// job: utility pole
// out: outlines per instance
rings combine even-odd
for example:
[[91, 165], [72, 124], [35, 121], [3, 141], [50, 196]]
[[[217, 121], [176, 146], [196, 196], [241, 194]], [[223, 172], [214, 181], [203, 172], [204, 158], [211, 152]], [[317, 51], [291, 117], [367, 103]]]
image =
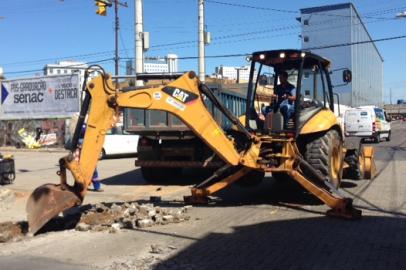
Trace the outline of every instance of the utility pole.
[[119, 25], [118, 6], [118, 1], [116, 0], [114, 1], [115, 17], [115, 69], [116, 83], [116, 87], [118, 87], [118, 76], [117, 78], [119, 71], [119, 54], [118, 45]]
[[116, 86], [118, 87], [119, 64], [119, 45], [118, 41], [120, 28], [119, 23], [119, 15], [118, 13], [119, 9], [119, 5], [123, 7], [128, 7], [127, 2], [120, 2], [117, 0], [112, 0], [114, 1], [115, 17], [115, 74], [116, 78], [115, 83], [116, 81]]
[[392, 91], [390, 87], [390, 103], [392, 106]]
[[198, 68], [199, 77], [200, 81], [204, 82], [205, 80], [205, 53], [204, 32], [204, 0], [198, 0], [198, 62], [199, 70]]
[[[143, 38], [143, 5], [142, 0], [135, 0], [135, 59], [135, 74], [143, 73], [144, 71]], [[143, 81], [139, 80], [136, 81], [136, 86], [141, 86], [143, 85]]]
[[112, 5], [112, 1], [114, 2], [115, 20], [115, 55], [114, 59], [115, 63], [115, 74], [116, 78], [115, 82], [118, 87], [118, 78], [117, 78], [119, 71], [119, 50], [118, 37], [120, 28], [119, 25], [119, 20], [118, 9], [119, 5], [124, 7], [128, 7], [127, 3], [125, 2], [121, 2], [118, 0], [95, 0], [95, 3], [98, 7], [98, 11], [97, 9], [96, 14], [103, 16], [107, 16], [107, 7], [111, 7]]

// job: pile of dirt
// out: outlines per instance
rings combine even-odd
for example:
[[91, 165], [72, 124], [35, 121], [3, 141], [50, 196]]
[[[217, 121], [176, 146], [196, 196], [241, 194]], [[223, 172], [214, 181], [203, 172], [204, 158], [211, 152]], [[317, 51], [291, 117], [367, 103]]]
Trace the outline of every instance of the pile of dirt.
[[11, 222], [3, 222], [5, 223], [0, 223], [0, 243], [2, 243], [12, 241], [17, 241], [22, 239], [25, 235], [27, 233], [28, 225], [26, 222], [13, 223]]
[[116, 232], [122, 229], [132, 229], [143, 228], [158, 225], [162, 225], [172, 223], [176, 223], [189, 220], [189, 216], [185, 214], [191, 206], [187, 206], [179, 208], [165, 208], [151, 204], [139, 204], [135, 202], [129, 203], [119, 203], [108, 204], [102, 203], [92, 205], [82, 213], [79, 221], [76, 226], [76, 230], [81, 231], [103, 231]]

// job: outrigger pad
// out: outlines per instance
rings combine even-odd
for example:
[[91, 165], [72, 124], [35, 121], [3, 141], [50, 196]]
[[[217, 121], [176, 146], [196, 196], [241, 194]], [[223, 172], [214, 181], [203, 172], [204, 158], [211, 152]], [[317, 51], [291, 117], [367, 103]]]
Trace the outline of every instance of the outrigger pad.
[[80, 198], [76, 194], [71, 191], [64, 188], [60, 185], [50, 184], [45, 184], [35, 189], [31, 195], [28, 199], [26, 207], [27, 217], [28, 222], [29, 226], [29, 233], [35, 234], [39, 230], [50, 220], [61, 212], [68, 209], [80, 204], [81, 202]]
[[207, 205], [209, 202], [209, 198], [206, 196], [195, 196], [191, 195], [193, 196], [184, 196], [184, 201], [186, 204], [199, 205]]
[[333, 208], [329, 210], [326, 212], [327, 216], [328, 216], [347, 219], [352, 220], [360, 219], [362, 216], [362, 211], [353, 207], [352, 200], [353, 199], [347, 198], [343, 198], [344, 202], [343, 207], [339, 207]]

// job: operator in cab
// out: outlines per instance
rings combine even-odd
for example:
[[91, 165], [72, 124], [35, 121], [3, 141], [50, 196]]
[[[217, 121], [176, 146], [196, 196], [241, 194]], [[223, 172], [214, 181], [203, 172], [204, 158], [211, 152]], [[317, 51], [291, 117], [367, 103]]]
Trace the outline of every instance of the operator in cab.
[[275, 112], [279, 109], [284, 118], [284, 122], [285, 128], [289, 119], [293, 117], [294, 111], [294, 102], [296, 99], [295, 93], [296, 91], [296, 87], [288, 82], [288, 73], [285, 71], [281, 71], [278, 75], [280, 83], [275, 87], [274, 91], [274, 95], [277, 99], [276, 103], [275, 101], [274, 112]]

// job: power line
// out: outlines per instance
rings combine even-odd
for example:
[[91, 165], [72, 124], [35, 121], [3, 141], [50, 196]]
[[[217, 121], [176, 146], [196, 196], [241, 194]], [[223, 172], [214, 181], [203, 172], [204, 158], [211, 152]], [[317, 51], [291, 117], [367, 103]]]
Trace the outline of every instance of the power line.
[[[341, 47], [357, 45], [370, 43], [387, 41], [406, 38], [406, 35], [400, 35], [402, 36], [397, 36], [378, 39], [364, 41], [354, 42], [335, 44], [313, 47], [304, 49], [303, 51], [308, 51], [322, 49], [332, 48], [337, 47]], [[206, 58], [225, 58], [244, 57], [253, 53], [251, 52], [249, 53], [225, 54], [226, 55], [216, 55], [206, 56]], [[178, 57], [179, 60], [185, 60], [196, 59], [199, 57], [195, 56], [188, 56], [186, 57]]]
[[[216, 42], [216, 40], [220, 40], [231, 39], [238, 37], [253, 35], [260, 35], [264, 33], [274, 32], [287, 30], [292, 29], [299, 28], [299, 25], [296, 24], [292, 25], [281, 26], [276, 28], [266, 29], [257, 31], [225, 35], [212, 38], [214, 44], [221, 44], [220, 42]], [[57, 58], [48, 58], [36, 60], [28, 61], [24, 61], [8, 63], [3, 64], [3, 66], [17, 65], [22, 64], [34, 64], [47, 61], [56, 60], [78, 58], [88, 58], [96, 56], [105, 55], [109, 55], [115, 51], [110, 50], [109, 51], [105, 51], [93, 53], [76, 55], [69, 56]], [[160, 50], [156, 48], [174, 49], [193, 47], [197, 42], [196, 40], [190, 40], [188, 41], [176, 42], [172, 43], [160, 44], [151, 46], [151, 50]], [[390, 8], [392, 9], [377, 11], [378, 12], [387, 12], [392, 11], [400, 8]], [[391, 20], [394, 18], [381, 18], [378, 20]], [[325, 24], [327, 21], [317, 23], [313, 25]], [[185, 45], [188, 44], [192, 44], [194, 45], [184, 46], [180, 47], [175, 45]], [[340, 20], [345, 18], [340, 18], [339, 19], [327, 20], [329, 21]], [[126, 53], [128, 51], [125, 47], [124, 50], [119, 50]], [[220, 1], [210, 0], [211, 2], [220, 3]], [[241, 39], [242, 41], [251, 40], [251, 39], [245, 39]], [[246, 6], [248, 5], [243, 5], [235, 4], [238, 6]], [[241, 40], [234, 40], [231, 42], [237, 42]], [[318, 32], [321, 29], [317, 29]], [[367, 23], [372, 23], [370, 22], [364, 22]]]
[[46, 58], [36, 60], [26, 61], [20, 61], [2, 64], [2, 66], [14, 65], [19, 64], [33, 64], [41, 62], [51, 61], [63, 59], [83, 58], [94, 56], [99, 56], [103, 54], [107, 54], [115, 52], [113, 51], [115, 50], [111, 50], [107, 51], [103, 51], [94, 53], [83, 54], [67, 56], [62, 57]]
[[[270, 32], [288, 30], [294, 28], [299, 28], [299, 24], [293, 24], [291, 25], [281, 26], [277, 28], [268, 29], [264, 30], [257, 30], [257, 31], [225, 35], [216, 37], [212, 37], [212, 41], [223, 39], [225, 39], [249, 35], [261, 34], [265, 32]], [[164, 47], [174, 46], [178, 45], [193, 44], [197, 43], [197, 40], [191, 40], [187, 41], [184, 41], [171, 43], [167, 43], [155, 45], [151, 46], [151, 49], [155, 48]], [[337, 21], [344, 20], [350, 17], [357, 17], [355, 16], [334, 16], [339, 18], [322, 21], [319, 22], [312, 25], [324, 25], [327, 23], [335, 22]], [[373, 18], [373, 19], [382, 21], [395, 20], [395, 18], [389, 17], [382, 18], [371, 17], [367, 17], [369, 18]], [[331, 29], [342, 27], [340, 26], [338, 27], [331, 27]], [[217, 3], [219, 1], [213, 1]], [[359, 23], [362, 23], [361, 19]], [[371, 23], [369, 22], [364, 22], [367, 23]], [[383, 11], [381, 12], [385, 12], [387, 11]], [[376, 22], [378, 21], [373, 21]]]
[[128, 54], [124, 41], [121, 31], [119, 33], [122, 46], [123, 46], [123, 49], [127, 57], [129, 57]]
[[[344, 43], [338, 44], [334, 44], [322, 46], [308, 48], [302, 51], [307, 51], [323, 49], [350, 46], [364, 44], [376, 42], [380, 42], [393, 40], [402, 39], [406, 38], [406, 35], [402, 35], [400, 36], [388, 37], [384, 38], [364, 41]], [[215, 55], [207, 56], [205, 57], [209, 59], [222, 58], [226, 58], [245, 57], [252, 54], [252, 52], [248, 53], [227, 54], [223, 55]], [[33, 72], [42, 71], [42, 69], [38, 69], [34, 70], [29, 70], [21, 71], [7, 72], [4, 74], [13, 74], [28, 73]], [[105, 62], [114, 60], [114, 58], [108, 58], [110, 59], [106, 59], [95, 61], [84, 63], [87, 64], [91, 64]], [[178, 57], [179, 60], [187, 60], [196, 59], [199, 57], [195, 56], [189, 56], [187, 57]], [[132, 58], [122, 58], [125, 59], [134, 59]], [[74, 66], [76, 65], [71, 65]], [[65, 66], [68, 67], [70, 66]]]
[[[32, 70], [14, 71], [8, 72], [4, 72], [4, 74], [15, 74], [30, 73], [34, 72], [43, 71], [43, 69], [32, 69]], [[93, 64], [105, 62], [114, 60], [114, 58], [107, 58], [109, 59], [105, 59], [94, 61], [90, 61], [82, 64]], [[77, 67], [78, 65], [79, 64], [75, 64], [71, 65], [63, 66], [63, 68], [73, 67]]]
[[312, 47], [305, 49], [308, 50], [324, 49], [329, 48], [342, 47], [356, 45], [370, 43], [380, 42], [393, 40], [406, 38], [406, 35], [402, 35], [400, 36], [390, 37], [372, 40], [345, 43], [329, 45], [316, 47]]
[[[289, 26], [281, 27], [269, 29], [265, 29], [257, 31], [223, 36], [212, 38], [212, 45], [225, 44], [240, 42], [247, 41], [255, 39], [262, 39], [278, 37], [284, 36], [297, 35], [297, 32], [292, 32], [281, 34], [260, 37], [256, 37], [265, 33], [275, 32], [292, 29], [293, 30], [300, 27], [300, 25], [291, 25]], [[150, 51], [155, 51], [170, 50], [188, 48], [194, 47], [196, 45], [178, 46], [166, 47], [161, 44], [163, 48], [151, 48]], [[347, 27], [346, 25], [341, 25], [333, 27], [317, 28], [313, 30], [307, 30], [306, 33], [342, 28]], [[196, 43], [197, 41], [194, 42], [191, 41], [187, 42], [179, 42], [175, 44], [183, 45], [186, 44]], [[373, 23], [382, 22], [382, 20], [377, 20], [373, 21], [365, 22], [369, 24]], [[250, 38], [236, 39], [238, 40], [232, 38], [242, 37], [245, 36], [255, 36]], [[312, 24], [315, 25], [325, 25], [324, 20], [323, 22]], [[359, 25], [364, 22], [360, 21], [354, 25]], [[393, 18], [389, 18], [386, 20], [396, 20]], [[223, 41], [228, 39], [233, 39], [228, 41]]]
[[[227, 2], [218, 1], [214, 0], [206, 0], [206, 2], [211, 3], [230, 6], [237, 7], [266, 11], [271, 11], [275, 12], [299, 14], [299, 11], [295, 10], [278, 9], [265, 7], [263, 6], [255, 6], [243, 4], [239, 4]], [[325, 16], [344, 17], [354, 17], [357, 15], [346, 15], [334, 14], [322, 12], [318, 12], [316, 13], [312, 13], [312, 15], [320, 16]], [[386, 19], [384, 18], [374, 17], [370, 16], [359, 16], [363, 18], [380, 19]], [[395, 8], [390, 9], [393, 11]]]
[[212, 3], [216, 4], [225, 5], [229, 6], [246, 8], [258, 10], [269, 11], [279, 12], [286, 13], [297, 14], [298, 12], [299, 11], [293, 10], [277, 9], [265, 7], [253, 6], [244, 4], [240, 4], [225, 2], [218, 1], [212, 0], [204, 0], [208, 3]]
[[[261, 35], [265, 33], [275, 32], [299, 28], [301, 25], [292, 25], [288, 26], [269, 29], [265, 29], [257, 31], [223, 36], [212, 38], [212, 45], [232, 43], [251, 40], [256, 39], [265, 39], [263, 37], [247, 38], [235, 40], [231, 40], [227, 42], [219, 42], [219, 40], [232, 39], [237, 37], [248, 36], [256, 36]], [[317, 28], [313, 30], [307, 30], [306, 33], [322, 31], [323, 30], [329, 30], [347, 27], [346, 25], [339, 25], [339, 26], [323, 28]], [[176, 47], [163, 48], [159, 49], [155, 48], [151, 48], [151, 51], [157, 51], [165, 49], [166, 50], [175, 49], [188, 48], [193, 46], [174, 46]], [[267, 36], [266, 38], [285, 36], [293, 35], [297, 35], [299, 33], [295, 32], [294, 33], [290, 32], [292, 33], [287, 33], [275, 35]], [[373, 21], [365, 22], [369, 24], [371, 23], [382, 22], [382, 20], [377, 20]], [[324, 21], [317, 23], [311, 25], [325, 25]], [[359, 25], [364, 22], [360, 21], [354, 25]], [[386, 20], [395, 20], [395, 18], [389, 18]], [[179, 44], [186, 44], [188, 43], [183, 43], [179, 42]]]

